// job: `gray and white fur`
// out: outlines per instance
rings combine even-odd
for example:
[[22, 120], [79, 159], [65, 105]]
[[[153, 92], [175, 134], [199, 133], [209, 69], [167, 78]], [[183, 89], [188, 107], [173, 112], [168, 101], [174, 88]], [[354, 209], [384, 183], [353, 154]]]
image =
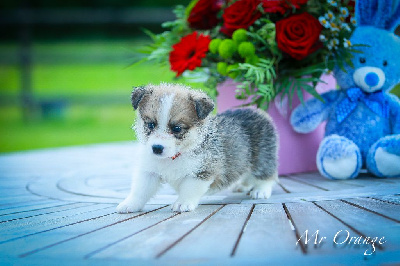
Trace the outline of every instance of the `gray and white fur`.
[[272, 187], [278, 180], [277, 167], [278, 137], [274, 124], [266, 112], [250, 109], [239, 109], [225, 112], [215, 116], [209, 115], [214, 108], [214, 103], [205, 93], [180, 85], [163, 83], [158, 85], [135, 88], [132, 94], [132, 105], [138, 112], [135, 127], [138, 140], [141, 144], [136, 167], [133, 174], [130, 195], [116, 207], [119, 213], [123, 213], [140, 211], [146, 203], [157, 191], [161, 183], [167, 182], [178, 192], [178, 199], [172, 206], [173, 211], [181, 212], [195, 210], [202, 196], [235, 185], [237, 190], [248, 190], [252, 199], [270, 198]]

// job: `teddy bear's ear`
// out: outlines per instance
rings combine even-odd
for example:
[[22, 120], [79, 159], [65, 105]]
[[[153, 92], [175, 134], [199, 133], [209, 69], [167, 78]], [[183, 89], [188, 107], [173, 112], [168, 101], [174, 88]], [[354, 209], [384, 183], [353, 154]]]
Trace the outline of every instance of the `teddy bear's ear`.
[[356, 1], [355, 14], [357, 22], [357, 26], [371, 26], [383, 29], [394, 32], [399, 24], [400, 12], [400, 2], [391, 0], [360, 0]]

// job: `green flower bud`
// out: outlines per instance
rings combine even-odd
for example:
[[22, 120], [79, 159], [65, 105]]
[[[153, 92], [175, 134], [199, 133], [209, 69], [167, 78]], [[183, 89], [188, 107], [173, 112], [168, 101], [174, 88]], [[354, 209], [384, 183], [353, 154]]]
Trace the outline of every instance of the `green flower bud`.
[[244, 58], [250, 57], [254, 55], [255, 55], [255, 46], [250, 42], [243, 42], [239, 45], [238, 49], [239, 55]]
[[254, 56], [247, 57], [245, 60], [246, 63], [254, 65], [258, 65], [257, 64], [259, 61], [259, 57], [255, 56], [257, 55], [252, 55]]
[[231, 71], [236, 69], [238, 68], [238, 64], [233, 64], [235, 65], [229, 65], [226, 70], [227, 70], [227, 74], [230, 78], [235, 79], [238, 75], [239, 73], [236, 71]]
[[222, 58], [227, 59], [231, 58], [236, 51], [237, 49], [236, 45], [234, 41], [230, 39], [224, 39], [220, 44], [218, 50], [219, 53]]
[[219, 73], [224, 76], [227, 76], [227, 63], [225, 62], [220, 62], [218, 63], [217, 64], [217, 69], [218, 73]]
[[239, 30], [234, 31], [232, 35], [232, 39], [238, 44], [242, 42], [247, 41], [247, 31], [243, 29], [237, 29]]
[[211, 40], [211, 41], [209, 45], [209, 50], [210, 52], [215, 54], [218, 53], [218, 49], [220, 45], [222, 40], [220, 39], [215, 39]]

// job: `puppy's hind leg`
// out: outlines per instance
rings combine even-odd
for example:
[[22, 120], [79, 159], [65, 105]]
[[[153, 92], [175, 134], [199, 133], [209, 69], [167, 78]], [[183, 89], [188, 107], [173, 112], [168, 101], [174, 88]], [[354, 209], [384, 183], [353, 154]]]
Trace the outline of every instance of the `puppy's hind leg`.
[[247, 174], [243, 174], [239, 179], [231, 188], [233, 192], [237, 192], [239, 193], [244, 192], [246, 193], [250, 191], [252, 187], [251, 179], [253, 178], [250, 173], [245, 173]]
[[134, 175], [132, 182], [131, 189], [130, 193], [126, 199], [120, 203], [117, 207], [117, 213], [126, 213], [137, 212], [141, 210], [147, 202], [157, 191], [160, 185], [160, 178], [157, 174], [148, 172], [143, 172], [138, 175]]

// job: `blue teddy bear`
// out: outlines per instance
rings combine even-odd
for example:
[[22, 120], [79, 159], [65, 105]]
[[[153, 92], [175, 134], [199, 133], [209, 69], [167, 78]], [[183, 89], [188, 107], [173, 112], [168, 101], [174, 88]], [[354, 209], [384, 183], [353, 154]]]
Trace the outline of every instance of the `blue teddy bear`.
[[400, 80], [400, 37], [395, 35], [395, 31], [400, 29], [400, 6], [399, 1], [383, 0], [358, 0], [356, 4], [356, 11], [357, 27], [351, 37], [350, 43], [367, 44], [360, 48], [363, 52], [352, 59], [355, 68], [345, 65], [345, 72], [336, 66], [334, 74], [340, 89], [331, 91], [321, 95], [325, 102], [312, 99], [297, 107], [292, 113], [290, 122], [295, 131], [301, 133], [307, 133], [313, 131], [322, 122], [327, 120], [325, 136], [319, 147], [316, 160], [318, 169], [323, 176], [332, 179], [348, 179], [357, 177], [361, 168], [367, 168], [369, 172], [379, 177], [400, 177], [400, 100], [389, 92]]

